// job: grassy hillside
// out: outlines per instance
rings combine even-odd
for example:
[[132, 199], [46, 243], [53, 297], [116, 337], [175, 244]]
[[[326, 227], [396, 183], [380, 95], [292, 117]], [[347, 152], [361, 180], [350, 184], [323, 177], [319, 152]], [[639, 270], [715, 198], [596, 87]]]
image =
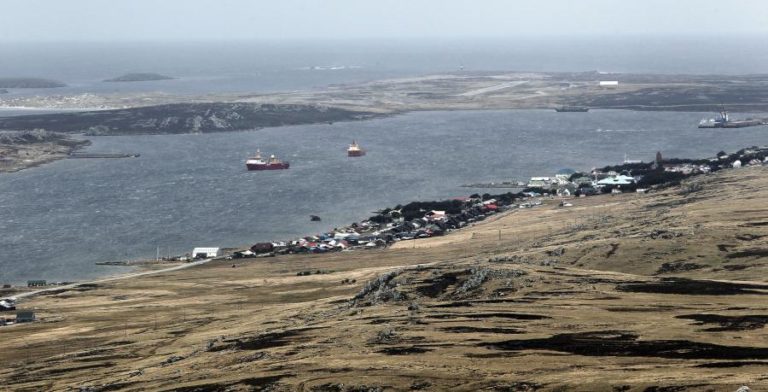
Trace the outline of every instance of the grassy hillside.
[[[752, 167], [696, 177], [697, 187], [673, 187], [658, 193], [610, 195], [572, 200], [574, 207], [558, 207], [555, 199], [538, 208], [515, 211], [450, 235], [404, 243], [382, 250], [215, 262], [192, 269], [50, 293], [19, 304], [37, 311], [40, 322], [1, 328], [5, 349], [0, 351], [0, 382], [14, 390], [66, 390], [70, 387], [89, 387], [95, 390], [243, 391], [247, 390], [306, 391], [452, 390], [471, 391], [734, 391], [743, 384], [755, 390], [767, 389], [768, 345], [766, 298], [768, 294], [768, 168]], [[325, 270], [331, 273], [298, 276], [305, 270]]]

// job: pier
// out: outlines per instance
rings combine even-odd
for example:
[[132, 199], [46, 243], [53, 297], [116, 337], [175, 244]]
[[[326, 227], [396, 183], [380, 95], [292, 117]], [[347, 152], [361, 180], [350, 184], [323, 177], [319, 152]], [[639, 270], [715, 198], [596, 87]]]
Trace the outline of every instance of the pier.
[[73, 159], [78, 158], [76, 159], [95, 158], [111, 158], [109, 159], [118, 158], [136, 158], [140, 156], [140, 154], [111, 153], [70, 153], [68, 158]]

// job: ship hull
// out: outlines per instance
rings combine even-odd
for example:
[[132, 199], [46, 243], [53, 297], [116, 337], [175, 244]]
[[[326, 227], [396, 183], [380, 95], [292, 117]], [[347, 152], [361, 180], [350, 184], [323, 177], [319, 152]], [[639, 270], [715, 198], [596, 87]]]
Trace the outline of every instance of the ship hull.
[[739, 128], [757, 126], [764, 125], [763, 121], [755, 120], [735, 120], [737, 121], [719, 122], [711, 122], [703, 123], [699, 124], [698, 128]]
[[361, 157], [365, 155], [365, 151], [348, 151], [348, 157]]
[[279, 170], [288, 169], [290, 165], [286, 162], [278, 164], [246, 164], [247, 169], [250, 171], [254, 171], [275, 170]]

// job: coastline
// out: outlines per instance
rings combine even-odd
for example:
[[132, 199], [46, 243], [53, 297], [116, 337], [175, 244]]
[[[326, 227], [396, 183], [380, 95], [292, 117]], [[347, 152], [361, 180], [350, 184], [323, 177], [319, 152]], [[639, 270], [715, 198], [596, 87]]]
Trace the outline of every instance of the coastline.
[[130, 273], [114, 275], [87, 281], [55, 286], [37, 290], [25, 291], [6, 297], [16, 300], [28, 298], [47, 293], [61, 291], [65, 291], [78, 288], [78, 286], [87, 285], [93, 285], [110, 282], [147, 276], [181, 270], [205, 264], [214, 259], [205, 259], [197, 261], [181, 264], [170, 267]]
[[[153, 92], [121, 94], [78, 94], [71, 96], [44, 96], [0, 98], [0, 110], [50, 110], [58, 113], [0, 117], [0, 129], [28, 130], [41, 128], [49, 131], [93, 135], [125, 135], [224, 132], [302, 124], [313, 124], [371, 119], [419, 111], [496, 110], [532, 109], [550, 110], [565, 105], [607, 110], [717, 112], [723, 106], [745, 112], [768, 112], [768, 87], [768, 75], [690, 75], [606, 74], [594, 72], [507, 72], [447, 73], [328, 86], [321, 89], [260, 94], [216, 94], [185, 96]], [[599, 81], [607, 78], [621, 80], [619, 87], [608, 89], [599, 87]], [[736, 81], [742, 81], [752, 86], [746, 93]]]
[[[38, 139], [32, 140], [12, 140], [9, 142], [5, 142], [0, 141], [0, 175], [3, 173], [12, 173], [53, 162], [67, 157], [74, 152], [83, 149], [92, 143], [88, 140], [78, 140], [66, 135], [53, 134], [42, 132], [43, 136]], [[4, 135], [0, 130], [0, 136]], [[30, 135], [35, 135], [33, 131]]]
[[[758, 255], [744, 256], [744, 252], [766, 243], [765, 214], [755, 215], [768, 199], [766, 166], [722, 171], [692, 180], [702, 188], [693, 195], [681, 194], [688, 182], [649, 194], [632, 193], [583, 198], [572, 209], [546, 205], [468, 229], [473, 234], [458, 233], [425, 241], [445, 241], [438, 246], [313, 255], [250, 261], [215, 261], [179, 272], [127, 279], [26, 299], [22, 304], [37, 315], [37, 322], [2, 326], [8, 349], [1, 352], [0, 380], [12, 389], [64, 389], [72, 387], [137, 390], [247, 389], [256, 383], [282, 390], [385, 386], [397, 390], [410, 390], [416, 381], [437, 390], [477, 390], [534, 384], [540, 389], [611, 391], [618, 381], [634, 390], [670, 388], [735, 390], [739, 384], [763, 389], [767, 330], [749, 326], [764, 309], [766, 263]], [[660, 229], [667, 229], [675, 236], [653, 238]], [[725, 240], [734, 245], [725, 252], [717, 249]], [[734, 244], [734, 236], [753, 235]], [[361, 370], [377, 368], [360, 379]], [[309, 269], [323, 273], [298, 274]]]
[[[166, 268], [161, 264], [143, 265], [144, 271], [108, 276], [92, 280], [56, 286], [12, 296], [16, 298], [24, 298], [51, 291], [72, 289], [84, 284], [94, 284], [174, 271], [208, 263], [213, 260], [255, 261], [262, 257], [278, 255], [278, 258], [300, 254], [315, 255], [344, 251], [367, 252], [383, 249], [402, 250], [437, 246], [442, 244], [441, 238], [451, 235], [455, 240], [456, 236], [469, 240], [475, 237], [464, 238], [464, 233], [471, 232], [504, 218], [524, 208], [528, 209], [560, 202], [560, 208], [566, 202], [580, 199], [571, 195], [566, 196], [552, 195], [537, 195], [531, 192], [536, 188], [527, 188], [516, 193], [509, 192], [496, 195], [486, 195], [462, 206], [460, 214], [446, 214], [443, 223], [449, 223], [454, 216], [462, 216], [462, 225], [439, 225], [444, 232], [432, 234], [422, 237], [415, 234], [399, 238], [398, 227], [391, 223], [387, 225], [373, 225], [372, 218], [387, 216], [382, 214], [322, 232], [296, 239], [273, 242], [271, 245], [280, 244], [282, 252], [272, 247], [264, 254], [257, 253], [246, 256], [236, 256], [253, 248], [249, 245], [230, 248], [230, 252], [222, 256], [197, 262], [190, 262]], [[763, 166], [768, 160], [768, 146], [757, 150], [743, 149], [736, 153], [715, 159], [714, 164], [724, 170], [735, 170], [742, 167], [740, 162], [737, 167], [734, 162], [748, 161], [747, 156], [759, 155], [765, 158], [756, 162], [752, 158], [750, 166]], [[710, 170], [693, 169], [684, 175], [660, 180], [652, 186], [653, 191], [676, 185], [682, 180], [710, 173]], [[676, 168], [669, 173], [679, 173], [678, 168], [695, 168], [707, 159], [670, 158], [667, 162], [676, 162], [667, 168]], [[323, 248], [319, 243], [329, 243], [327, 239], [334, 238], [340, 234], [352, 234], [356, 237], [361, 237], [361, 242], [355, 239], [353, 244], [351, 237], [342, 237], [337, 241], [330, 242], [335, 246]], [[415, 201], [402, 207], [401, 211], [414, 204], [423, 212], [423, 206], [449, 202], [447, 201]], [[606, 166], [605, 170], [614, 171], [627, 167], [627, 163], [613, 166]], [[421, 222], [424, 229], [436, 223], [425, 219], [426, 224]], [[612, 192], [588, 197], [613, 197]], [[379, 211], [396, 211], [388, 207]], [[484, 207], [493, 204], [493, 211]], [[394, 230], [393, 235], [383, 233]], [[408, 221], [401, 220], [401, 226]], [[150, 269], [159, 265], [160, 269]], [[628, 165], [636, 167], [637, 163]], [[635, 185], [631, 190], [634, 194]]]

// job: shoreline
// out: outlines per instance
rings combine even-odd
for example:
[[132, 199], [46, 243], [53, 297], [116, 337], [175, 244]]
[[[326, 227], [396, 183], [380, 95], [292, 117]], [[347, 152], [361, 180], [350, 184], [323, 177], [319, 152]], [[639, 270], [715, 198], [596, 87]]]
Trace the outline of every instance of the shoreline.
[[[37, 322], [2, 327], [7, 347], [0, 355], [7, 365], [0, 373], [0, 378], [11, 389], [122, 388], [132, 390], [247, 389], [258, 381], [279, 390], [314, 389], [337, 385], [411, 390], [415, 375], [436, 390], [475, 390], [534, 384], [540, 389], [613, 390], [618, 379], [631, 390], [671, 388], [736, 390], [735, 384], [763, 388], [767, 329], [761, 328], [764, 303], [768, 265], [757, 253], [745, 258], [742, 253], [766, 242], [765, 216], [753, 214], [768, 201], [766, 166], [720, 172], [693, 181], [703, 188], [691, 198], [680, 193], [689, 183], [650, 194], [630, 194], [582, 199], [574, 208], [543, 207], [541, 211], [523, 210], [470, 232], [429, 240], [439, 246], [265, 260], [244, 263], [214, 262], [178, 273], [138, 278], [24, 299], [23, 307], [34, 311]], [[673, 230], [675, 237], [652, 238], [657, 229]], [[724, 252], [715, 246], [724, 242], [736, 246]], [[379, 368], [360, 379], [361, 370]], [[563, 366], [578, 367], [576, 371], [562, 373]], [[734, 234], [751, 237], [733, 243]], [[322, 273], [300, 274], [310, 268]], [[584, 372], [593, 374], [585, 385]]]
[[[377, 113], [369, 112], [359, 112], [369, 117], [337, 120], [331, 122], [364, 121], [368, 121], [415, 112], [428, 112], [443, 111], [447, 112], [466, 111], [504, 111], [527, 110], [550, 111], [555, 109], [550, 107], [516, 108], [499, 108], [456, 107], [452, 108], [415, 108], [411, 109]], [[0, 165], [0, 173], [16, 172], [67, 158], [68, 154], [79, 150], [88, 146], [90, 139], [69, 139], [75, 142], [81, 142], [85, 143], [69, 151], [65, 155], [60, 155], [27, 165], [20, 165], [12, 170], [4, 170]], [[679, 112], [698, 113], [703, 111], [695, 110], [666, 110], [653, 107], [647, 109], [628, 107], [598, 107], [590, 109], [599, 110], [621, 110], [626, 111], [649, 112], [659, 111], [664, 112]], [[242, 132], [296, 125], [312, 125], [328, 123], [325, 119], [298, 124], [283, 124], [279, 125], [227, 130], [222, 132]], [[157, 132], [148, 133], [116, 134], [93, 134], [93, 135], [73, 133], [73, 135], [81, 135], [85, 137], [117, 136], [165, 135], [169, 133]], [[82, 113], [91, 113], [91, 109], [76, 109], [66, 110], [52, 109], [60, 112], [53, 114]], [[516, 187], [506, 186], [491, 186], [487, 189], [511, 189]], [[196, 132], [181, 132], [171, 134], [193, 134]], [[96, 111], [110, 111], [119, 109], [99, 109]], [[0, 116], [0, 122], [5, 118], [12, 118], [18, 116], [6, 117]], [[754, 126], [768, 126], [768, 123]], [[33, 111], [37, 108], [28, 108]], [[5, 130], [0, 129], [0, 133]], [[40, 114], [44, 116], [49, 114]], [[462, 187], [471, 187], [462, 185]]]
[[[460, 215], [480, 209], [488, 215], [478, 214], [469, 219], [466, 224], [447, 229], [441, 234], [431, 234], [424, 237], [414, 236], [410, 238], [387, 239], [381, 232], [391, 229], [392, 225], [386, 226], [375, 226], [364, 231], [358, 229], [372, 224], [371, 217], [339, 227], [333, 228], [320, 234], [310, 235], [291, 240], [272, 242], [273, 247], [276, 243], [290, 244], [283, 253], [271, 248], [268, 252], [256, 252], [250, 256], [236, 257], [236, 254], [244, 252], [236, 249], [250, 250], [263, 243], [250, 246], [246, 245], [226, 248], [230, 251], [225, 255], [200, 261], [189, 262], [167, 268], [153, 269], [117, 275], [42, 289], [11, 296], [11, 298], [25, 298], [49, 291], [73, 288], [83, 284], [94, 284], [173, 271], [207, 263], [214, 260], [243, 260], [250, 261], [273, 256], [284, 257], [294, 255], [331, 253], [345, 251], [365, 252], [377, 249], [416, 249], [420, 239], [428, 240], [451, 234], [457, 234], [470, 229], [497, 221], [523, 208], [532, 208], [557, 200], [561, 202], [560, 207], [568, 207], [561, 204], [568, 200], [578, 200], [573, 195], [563, 196], [553, 194], [527, 195], [534, 188], [527, 188], [514, 194], [510, 192], [496, 195], [490, 195], [490, 199], [483, 198], [463, 207]], [[742, 167], [740, 162], [737, 167], [736, 162], [746, 161], [746, 156], [766, 156], [758, 162], [753, 159], [748, 166], [764, 166], [768, 160], [768, 147], [759, 147], [756, 152], [747, 147], [733, 154], [727, 154], [727, 158], [721, 157], [713, 162], [724, 170], [734, 170]], [[341, 248], [328, 248], [320, 251], [305, 244], [314, 241], [319, 243], [322, 236], [330, 234], [342, 234], [351, 232], [358, 236], [376, 234], [368, 240]], [[682, 180], [710, 173], [709, 169], [704, 171], [696, 169], [681, 177], [677, 176], [658, 183], [651, 188], [661, 189], [677, 184]], [[693, 163], [707, 161], [707, 159], [671, 158], [664, 162], [677, 162], [668, 167], [674, 168], [671, 173], [678, 173], [677, 168], [690, 167]], [[411, 205], [427, 205], [447, 202], [448, 200], [440, 201], [414, 201], [404, 206], [401, 210]], [[638, 164], [623, 163], [615, 166], [607, 165], [605, 169], [621, 168]], [[611, 197], [613, 192], [604, 192], [589, 197]], [[492, 211], [483, 208], [488, 205], [489, 199], [495, 207]], [[136, 265], [132, 267], [148, 269], [148, 265]], [[379, 211], [395, 211], [388, 206]], [[299, 251], [293, 251], [289, 246], [298, 246]], [[455, 216], [446, 215], [448, 221]], [[500, 197], [507, 197], [506, 200], [496, 200]], [[425, 229], [430, 223], [425, 219], [426, 224]], [[343, 241], [347, 241], [350, 237], [344, 237]], [[104, 263], [118, 263], [112, 261]], [[162, 264], [150, 264], [156, 266]]]
[[26, 291], [6, 297], [15, 300], [30, 298], [47, 292], [51, 292], [61, 290], [65, 291], [76, 288], [82, 285], [90, 285], [128, 279], [181, 270], [205, 264], [215, 259], [205, 259], [202, 260], [181, 264], [166, 268], [115, 275], [82, 282], [77, 282], [64, 285], [59, 285], [38, 290]]

